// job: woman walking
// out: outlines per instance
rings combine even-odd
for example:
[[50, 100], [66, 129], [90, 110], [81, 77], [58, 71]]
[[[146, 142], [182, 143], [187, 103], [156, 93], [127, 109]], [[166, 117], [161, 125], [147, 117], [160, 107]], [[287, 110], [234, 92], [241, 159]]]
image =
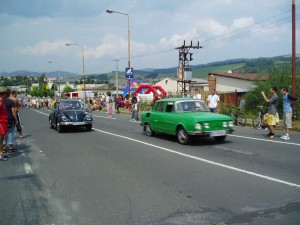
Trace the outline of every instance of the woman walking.
[[7, 113], [3, 100], [4, 100], [6, 95], [6, 91], [7, 89], [3, 87], [0, 87], [0, 161], [4, 161], [8, 160], [7, 156], [4, 155], [3, 144], [4, 136], [7, 135], [8, 131], [8, 117]]

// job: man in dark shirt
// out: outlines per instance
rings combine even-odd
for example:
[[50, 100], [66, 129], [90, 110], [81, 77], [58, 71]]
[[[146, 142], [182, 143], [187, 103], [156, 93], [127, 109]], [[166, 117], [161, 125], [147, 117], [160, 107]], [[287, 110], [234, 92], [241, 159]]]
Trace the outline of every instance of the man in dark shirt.
[[8, 146], [5, 148], [11, 152], [15, 152], [17, 150], [13, 147], [14, 141], [14, 137], [15, 127], [17, 120], [16, 112], [15, 103], [12, 99], [9, 99], [11, 92], [10, 90], [7, 90], [6, 95], [6, 97], [3, 102], [4, 102], [8, 116], [8, 135], [5, 136], [3, 141], [3, 145], [6, 146], [8, 141]]
[[278, 97], [276, 93], [277, 92], [277, 88], [275, 87], [271, 87], [270, 92], [272, 95], [270, 99], [268, 99], [263, 90], [261, 93], [265, 101], [265, 102], [269, 103], [268, 113], [267, 124], [268, 122], [269, 133], [267, 136], [267, 137], [274, 138], [274, 127], [276, 124], [276, 118], [278, 102]]

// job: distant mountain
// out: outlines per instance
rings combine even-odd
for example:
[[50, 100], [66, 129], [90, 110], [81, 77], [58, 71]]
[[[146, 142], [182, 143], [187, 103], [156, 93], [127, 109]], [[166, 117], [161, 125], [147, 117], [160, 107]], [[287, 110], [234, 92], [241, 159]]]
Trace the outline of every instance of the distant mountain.
[[[232, 59], [221, 61], [211, 62], [206, 64], [190, 65], [193, 71], [193, 78], [200, 78], [207, 77], [208, 72], [226, 72], [230, 69], [232, 72], [243, 73], [266, 73], [270, 72], [273, 68], [291, 64], [291, 55], [285, 55], [281, 56], [270, 57], [256, 58], [244, 58]], [[141, 79], [145, 78], [154, 79], [162, 77], [176, 77], [177, 71], [177, 67], [170, 68], [164, 68], [160, 69], [150, 68], [135, 70], [134, 73], [136, 78]], [[26, 76], [40, 76], [45, 73], [49, 77], [58, 77], [58, 71], [50, 72], [36, 72], [21, 70], [8, 73], [4, 72], [0, 73], [0, 75], [7, 76], [25, 75]], [[115, 79], [115, 71], [109, 73], [95, 74], [91, 74], [87, 75], [86, 79], [103, 80], [111, 80]], [[76, 74], [64, 71], [60, 71], [60, 75], [62, 78], [65, 77], [69, 80], [76, 80], [83, 75], [79, 74]], [[123, 71], [119, 71], [119, 76], [121, 80], [124, 75]], [[300, 61], [297, 61], [297, 67], [299, 68]], [[300, 54], [296, 56], [299, 58]]]
[[[6, 72], [1, 72], [0, 75], [3, 76], [19, 76], [17, 75], [26, 76], [31, 76], [35, 77], [40, 76], [43, 74], [47, 75], [49, 77], [58, 77], [59, 75], [58, 71], [48, 72], [37, 72], [22, 70], [18, 70], [20, 71]], [[64, 71], [60, 71], [60, 76], [62, 77], [66, 75], [67, 76], [80, 76], [80, 75]]]

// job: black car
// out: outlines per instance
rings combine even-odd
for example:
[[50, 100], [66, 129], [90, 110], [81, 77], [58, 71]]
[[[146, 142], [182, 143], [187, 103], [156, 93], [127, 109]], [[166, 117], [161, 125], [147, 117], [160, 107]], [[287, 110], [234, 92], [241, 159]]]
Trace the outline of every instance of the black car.
[[49, 116], [49, 121], [51, 128], [56, 128], [59, 133], [62, 132], [63, 128], [68, 127], [85, 127], [87, 131], [91, 131], [92, 129], [92, 125], [93, 119], [91, 115], [83, 110], [81, 103], [77, 100], [65, 99], [66, 100], [61, 100], [56, 102], [53, 110]]

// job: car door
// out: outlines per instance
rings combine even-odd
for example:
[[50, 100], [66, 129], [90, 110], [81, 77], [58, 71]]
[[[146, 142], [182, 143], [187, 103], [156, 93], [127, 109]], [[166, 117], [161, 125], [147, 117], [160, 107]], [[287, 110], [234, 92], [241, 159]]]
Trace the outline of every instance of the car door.
[[176, 121], [175, 104], [173, 101], [168, 101], [167, 103], [166, 101], [165, 112], [161, 121], [164, 132], [170, 134], [174, 134], [176, 130], [176, 128], [178, 121]]
[[162, 123], [161, 125], [164, 115], [163, 115], [164, 113], [165, 103], [164, 101], [162, 102], [157, 102], [154, 109], [151, 114], [151, 124], [150, 124], [153, 130], [160, 132], [164, 132], [163, 130]]
[[57, 101], [54, 105], [54, 107], [53, 111], [51, 115], [52, 116], [51, 119], [55, 125], [56, 127], [57, 119], [58, 111], [59, 107], [59, 103]]

